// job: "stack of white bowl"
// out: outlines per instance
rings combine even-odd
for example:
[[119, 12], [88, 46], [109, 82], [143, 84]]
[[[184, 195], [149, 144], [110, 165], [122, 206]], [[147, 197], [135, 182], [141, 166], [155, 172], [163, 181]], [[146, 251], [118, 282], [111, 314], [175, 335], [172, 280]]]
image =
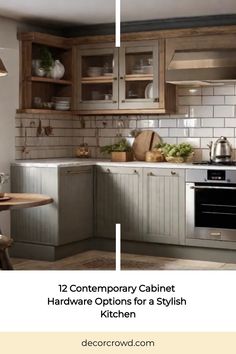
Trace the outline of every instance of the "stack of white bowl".
[[88, 76], [93, 77], [101, 76], [102, 74], [102, 67], [89, 67], [88, 70]]
[[61, 110], [65, 111], [70, 109], [70, 98], [68, 97], [54, 97], [53, 100], [55, 105], [55, 109], [57, 110]]

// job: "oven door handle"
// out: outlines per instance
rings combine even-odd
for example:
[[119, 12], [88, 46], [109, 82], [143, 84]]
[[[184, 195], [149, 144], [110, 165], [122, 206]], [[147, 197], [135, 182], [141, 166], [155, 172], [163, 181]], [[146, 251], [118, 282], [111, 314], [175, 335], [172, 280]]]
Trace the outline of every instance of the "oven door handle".
[[230, 187], [222, 186], [190, 186], [190, 189], [219, 189], [232, 190], [236, 190], [236, 187], [232, 187], [228, 186]]

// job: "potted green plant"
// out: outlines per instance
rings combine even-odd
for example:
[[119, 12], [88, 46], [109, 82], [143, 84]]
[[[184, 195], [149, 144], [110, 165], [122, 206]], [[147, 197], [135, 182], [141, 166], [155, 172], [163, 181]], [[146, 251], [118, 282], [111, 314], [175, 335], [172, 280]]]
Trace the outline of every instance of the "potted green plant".
[[194, 153], [193, 151], [193, 147], [189, 144], [187, 143], [173, 144], [162, 143], [164, 144], [159, 144], [154, 147], [159, 150], [164, 156], [166, 161], [169, 162], [178, 163], [187, 162], [191, 162]]
[[52, 68], [54, 64], [54, 60], [50, 51], [46, 46], [44, 46], [40, 48], [40, 68], [42, 68], [47, 76], [49, 75]]
[[117, 142], [113, 144], [101, 147], [101, 152], [111, 154], [111, 160], [114, 162], [123, 162], [132, 161], [133, 159], [132, 147], [126, 139], [122, 139]]

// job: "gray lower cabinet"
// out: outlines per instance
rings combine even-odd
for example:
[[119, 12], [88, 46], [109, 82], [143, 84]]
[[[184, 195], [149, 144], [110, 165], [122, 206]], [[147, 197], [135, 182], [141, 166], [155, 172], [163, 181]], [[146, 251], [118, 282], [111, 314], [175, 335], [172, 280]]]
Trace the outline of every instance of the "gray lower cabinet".
[[143, 241], [150, 242], [156, 242], [174, 244], [184, 244], [185, 240], [185, 183], [184, 170], [178, 169], [169, 169], [145, 168], [143, 171]]
[[96, 171], [96, 194], [95, 198], [96, 202], [96, 236], [98, 237], [115, 238], [115, 224], [120, 222], [121, 226], [122, 239], [131, 240], [140, 240], [141, 236], [141, 226], [142, 212], [141, 208], [142, 204], [142, 168], [119, 167], [107, 166], [109, 167], [97, 166]]
[[[33, 258], [54, 259], [64, 255], [65, 247], [67, 247], [69, 253], [73, 254], [73, 249], [69, 250], [68, 245], [87, 239], [93, 236], [93, 166], [65, 167], [42, 167], [12, 166], [11, 171], [12, 192], [29, 193], [39, 193], [51, 196], [54, 200], [52, 204], [39, 207], [12, 211], [11, 224], [11, 232], [15, 242], [15, 255], [21, 255], [21, 250]], [[59, 250], [58, 257], [55, 250]]]

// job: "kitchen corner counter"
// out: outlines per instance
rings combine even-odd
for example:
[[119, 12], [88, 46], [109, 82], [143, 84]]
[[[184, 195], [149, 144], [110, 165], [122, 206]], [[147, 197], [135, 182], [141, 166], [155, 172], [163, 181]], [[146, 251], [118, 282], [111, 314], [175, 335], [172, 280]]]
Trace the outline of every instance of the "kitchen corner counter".
[[109, 166], [141, 168], [156, 168], [161, 169], [165, 168], [182, 169], [219, 169], [236, 170], [236, 166], [222, 165], [195, 165], [191, 163], [184, 163], [152, 162], [139, 161], [123, 162], [113, 162], [107, 159], [89, 159], [67, 158], [59, 158], [57, 159], [46, 159], [24, 160], [16, 160], [10, 164], [13, 166], [38, 167], [52, 167], [57, 168], [61, 167], [90, 166]]

